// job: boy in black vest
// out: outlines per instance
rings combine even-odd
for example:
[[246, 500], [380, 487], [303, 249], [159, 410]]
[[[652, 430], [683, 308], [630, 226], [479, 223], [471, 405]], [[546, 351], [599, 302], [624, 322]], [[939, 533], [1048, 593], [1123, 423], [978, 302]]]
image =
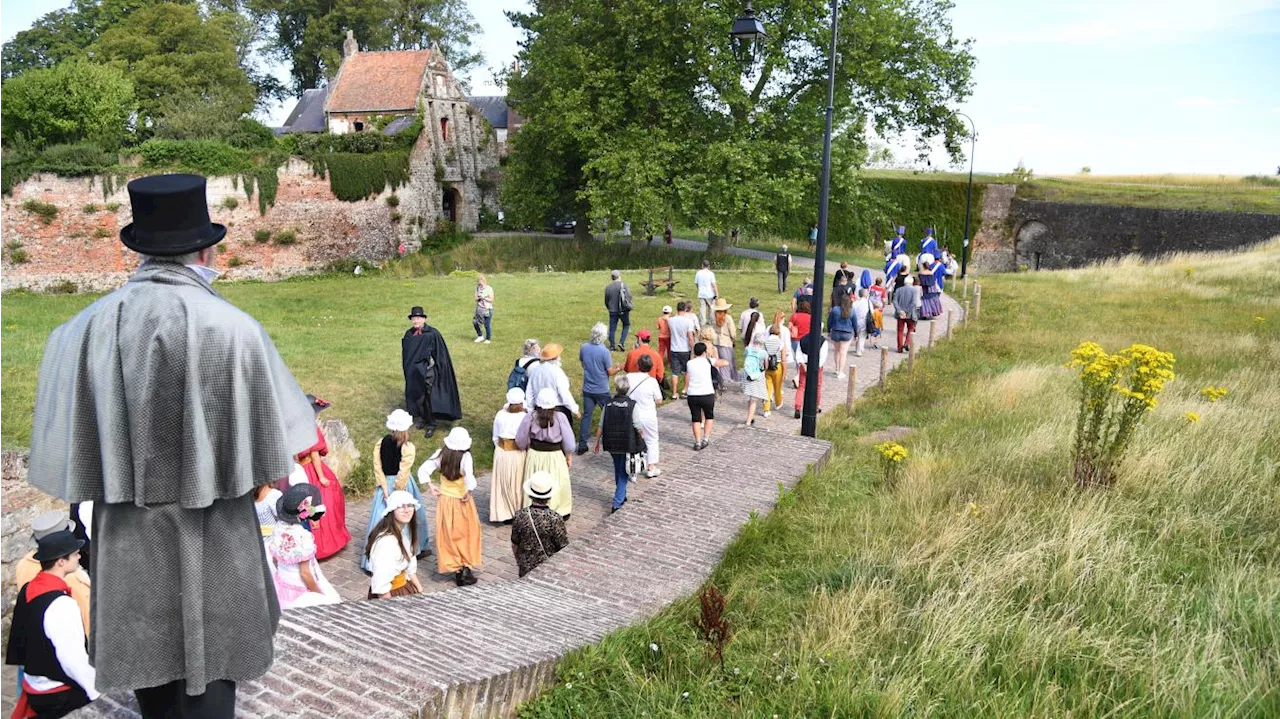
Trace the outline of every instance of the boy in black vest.
[[79, 569], [80, 551], [85, 542], [66, 530], [53, 533], [39, 539], [35, 559], [41, 563], [41, 572], [19, 590], [5, 656], [6, 664], [24, 666], [24, 676], [15, 717], [61, 717], [87, 704], [99, 695], [95, 688], [95, 669], [89, 664], [83, 623], [79, 607], [71, 595], [65, 578]]
[[618, 375], [614, 380], [615, 394], [604, 407], [594, 450], [598, 454], [602, 441], [605, 450], [612, 455], [615, 477], [615, 491], [611, 512], [616, 512], [627, 501], [627, 487], [630, 477], [627, 466], [628, 456], [643, 452], [644, 448], [639, 433], [642, 426], [634, 411], [636, 402], [628, 397], [631, 385], [625, 375]]

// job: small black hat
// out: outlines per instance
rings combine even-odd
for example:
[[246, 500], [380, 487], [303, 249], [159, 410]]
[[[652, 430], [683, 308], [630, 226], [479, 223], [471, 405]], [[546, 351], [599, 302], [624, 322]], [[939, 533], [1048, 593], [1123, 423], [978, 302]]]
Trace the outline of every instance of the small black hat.
[[65, 557], [82, 548], [86, 544], [84, 540], [76, 538], [72, 532], [63, 530], [51, 533], [37, 540], [37, 550], [34, 556], [35, 561], [47, 561]]
[[190, 174], [172, 174], [142, 177], [127, 184], [133, 213], [133, 222], [125, 226], [120, 232], [121, 241], [129, 248], [139, 253], [162, 256], [179, 255], [197, 251], [216, 244], [224, 238], [227, 229], [224, 225], [211, 223], [206, 200], [206, 180], [202, 176]]
[[[277, 515], [282, 522], [289, 524], [299, 524], [302, 519], [318, 520], [326, 511], [321, 499], [321, 494], [318, 488], [309, 483], [289, 486], [277, 501]], [[312, 501], [305, 515], [300, 511], [300, 507], [308, 498]]]
[[427, 316], [421, 306], [413, 306], [408, 316], [410, 319], [414, 317], [421, 317], [426, 318]]

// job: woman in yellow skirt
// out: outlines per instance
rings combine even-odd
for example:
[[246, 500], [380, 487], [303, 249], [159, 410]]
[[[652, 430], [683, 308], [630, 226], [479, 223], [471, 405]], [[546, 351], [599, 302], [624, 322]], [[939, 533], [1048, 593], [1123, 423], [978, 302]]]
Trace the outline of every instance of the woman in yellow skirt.
[[[568, 521], [572, 512], [572, 492], [569, 473], [576, 444], [572, 428], [563, 412], [557, 411], [558, 399], [556, 390], [548, 386], [539, 391], [536, 397], [536, 410], [524, 419], [517, 433], [516, 442], [519, 449], [526, 450], [525, 476], [531, 477], [536, 471], [547, 471], [552, 477], [556, 486], [548, 505]], [[524, 506], [530, 506], [530, 500], [526, 497], [523, 501]]]
[[[473, 585], [477, 580], [472, 569], [481, 566], [481, 529], [473, 495], [477, 483], [474, 477], [470, 435], [464, 428], [454, 427], [446, 437], [444, 448], [438, 451], [418, 469], [419, 484], [428, 485], [437, 502], [435, 525], [436, 550], [438, 572], [445, 574], [453, 573], [457, 586]], [[431, 482], [431, 475], [438, 471], [440, 476], [439, 484]]]
[[523, 484], [525, 471], [526, 453], [516, 445], [517, 432], [526, 415], [524, 404], [526, 395], [521, 388], [515, 387], [507, 391], [505, 406], [495, 416], [492, 435], [495, 448], [490, 493], [489, 521], [511, 524], [515, 514], [523, 507], [524, 497]]

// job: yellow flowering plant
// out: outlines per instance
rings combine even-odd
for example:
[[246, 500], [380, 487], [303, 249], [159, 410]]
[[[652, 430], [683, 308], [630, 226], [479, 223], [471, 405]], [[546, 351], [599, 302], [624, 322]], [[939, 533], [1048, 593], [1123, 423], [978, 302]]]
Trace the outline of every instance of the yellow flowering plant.
[[874, 447], [880, 455], [880, 459], [885, 481], [892, 484], [897, 479], [901, 465], [909, 455], [908, 450], [900, 444], [890, 441], [886, 441]]
[[1201, 397], [1210, 402], [1216, 402], [1221, 400], [1228, 396], [1229, 392], [1225, 387], [1215, 386], [1206, 386], [1200, 390]]
[[1189, 423], [1195, 423], [1200, 420], [1200, 416], [1194, 412], [1188, 411], [1184, 413], [1184, 419]]
[[1080, 486], [1109, 485], [1114, 483], [1119, 465], [1140, 422], [1158, 403], [1158, 398], [1166, 383], [1174, 379], [1174, 355], [1146, 345], [1136, 344], [1111, 355], [1095, 342], [1084, 341], [1072, 353], [1068, 368], [1076, 369], [1080, 378], [1080, 396], [1073, 461], [1073, 477]]

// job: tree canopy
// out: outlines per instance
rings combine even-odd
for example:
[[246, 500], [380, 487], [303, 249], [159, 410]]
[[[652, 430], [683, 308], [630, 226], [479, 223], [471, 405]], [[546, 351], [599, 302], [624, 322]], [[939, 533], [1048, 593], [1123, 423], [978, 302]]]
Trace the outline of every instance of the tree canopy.
[[[816, 205], [830, 36], [828, 3], [823, 0], [762, 0], [754, 5], [769, 34], [753, 61], [742, 57], [731, 44], [727, 32], [744, 5], [706, 0], [675, 3], [662, 0], [534, 0], [531, 13], [508, 15], [527, 35], [519, 57], [524, 71], [509, 78], [509, 103], [526, 121], [514, 138], [505, 199], [514, 218], [532, 224], [561, 213], [659, 226], [665, 218], [688, 218], [726, 231], [731, 226], [760, 227]], [[840, 0], [833, 152], [833, 196], [850, 193], [855, 168], [866, 159], [865, 128], [874, 127], [881, 136], [910, 132], [925, 142], [940, 137], [955, 154], [963, 128], [948, 107], [969, 95], [973, 62], [968, 43], [952, 36], [948, 0], [874, 0], [866, 4]]]
[[93, 64], [82, 58], [72, 58], [53, 67], [32, 70], [4, 83], [3, 136], [7, 144], [20, 137], [35, 146], [89, 141], [108, 149], [119, 147], [126, 134], [128, 122], [136, 106], [133, 84], [120, 69]]
[[436, 44], [449, 61], [455, 73], [462, 77], [480, 63], [481, 56], [472, 45], [472, 39], [480, 30], [463, 0], [245, 0], [245, 7], [268, 39], [268, 45], [275, 56], [290, 65], [294, 92], [299, 94], [305, 89], [320, 86], [321, 80], [336, 73], [341, 59], [341, 49], [348, 30], [352, 30], [363, 50], [386, 50], [427, 49]]

